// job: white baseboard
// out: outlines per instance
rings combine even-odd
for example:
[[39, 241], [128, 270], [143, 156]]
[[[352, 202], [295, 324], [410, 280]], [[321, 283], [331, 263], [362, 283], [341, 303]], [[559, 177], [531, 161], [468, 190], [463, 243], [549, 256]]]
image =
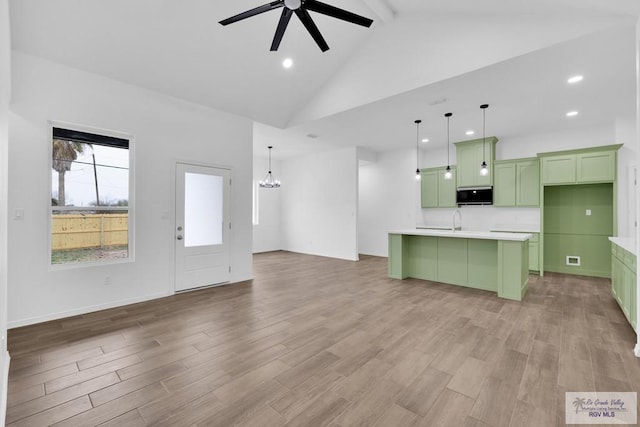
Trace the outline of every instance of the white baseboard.
[[638, 342], [635, 347], [634, 349], [634, 353], [636, 357], [640, 358], [640, 342]]
[[7, 404], [8, 381], [10, 358], [8, 351], [4, 355], [0, 355], [0, 357], [4, 357], [4, 371], [2, 374], [0, 394], [0, 427], [4, 427], [5, 425], [6, 414]]
[[174, 291], [169, 291], [165, 292], [159, 293], [144, 296], [127, 299], [101, 304], [79, 308], [71, 310], [23, 319], [8, 322], [8, 329], [11, 329], [49, 321], [85, 314], [89, 313], [123, 306], [143, 302], [174, 295]]

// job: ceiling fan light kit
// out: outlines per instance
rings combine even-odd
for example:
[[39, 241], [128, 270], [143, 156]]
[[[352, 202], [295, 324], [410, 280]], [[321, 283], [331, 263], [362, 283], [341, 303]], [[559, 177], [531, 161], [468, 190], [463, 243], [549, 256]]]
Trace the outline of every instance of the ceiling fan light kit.
[[272, 51], [277, 51], [279, 47], [292, 15], [295, 13], [323, 53], [329, 49], [329, 47], [309, 13], [311, 11], [358, 25], [369, 28], [373, 22], [373, 20], [316, 0], [278, 0], [271, 2], [220, 21], [219, 23], [224, 26], [276, 9], [283, 8], [282, 12], [270, 49]]

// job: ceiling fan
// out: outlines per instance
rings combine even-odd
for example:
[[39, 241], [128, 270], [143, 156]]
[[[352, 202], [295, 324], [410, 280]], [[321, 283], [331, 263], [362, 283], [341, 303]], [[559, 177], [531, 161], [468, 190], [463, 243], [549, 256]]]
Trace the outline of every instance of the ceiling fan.
[[284, 8], [281, 15], [270, 49], [272, 51], [277, 51], [281, 42], [286, 29], [293, 13], [295, 13], [320, 48], [323, 53], [330, 49], [308, 12], [311, 11], [323, 14], [335, 18], [366, 27], [370, 27], [374, 20], [356, 14], [321, 2], [316, 0], [277, 0], [271, 2], [223, 20], [218, 23], [225, 26], [253, 16], [279, 8]]

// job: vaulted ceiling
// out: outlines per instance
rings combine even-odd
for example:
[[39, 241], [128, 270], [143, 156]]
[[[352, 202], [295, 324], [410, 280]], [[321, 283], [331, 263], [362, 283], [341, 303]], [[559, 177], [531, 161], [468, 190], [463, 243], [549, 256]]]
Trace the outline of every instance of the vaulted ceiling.
[[[319, 140], [330, 145], [363, 145], [379, 150], [392, 148], [411, 134], [413, 119], [424, 117], [426, 129], [446, 110], [456, 110], [459, 120], [476, 113], [478, 103], [490, 102], [493, 116], [509, 120], [512, 126], [500, 130], [508, 133], [533, 128], [561, 126], [554, 111], [572, 107], [570, 97], [576, 95], [575, 104], [598, 100], [598, 105], [580, 116], [586, 125], [608, 120], [633, 108], [634, 99], [628, 91], [635, 87], [635, 27], [640, 11], [638, 0], [457, 0], [324, 0], [331, 4], [375, 19], [370, 30], [318, 14], [311, 14], [331, 49], [323, 54], [298, 20], [292, 19], [278, 52], [268, 51], [281, 13], [274, 10], [223, 28], [218, 21], [267, 2], [263, 0], [12, 0], [10, 4], [12, 40], [14, 49], [256, 120], [257, 146], [279, 141], [290, 148], [280, 152], [299, 153], [306, 146], [317, 146], [318, 141], [309, 141], [307, 133], [319, 134]], [[585, 74], [584, 93], [564, 94], [559, 89], [571, 72]], [[288, 57], [294, 60], [294, 67], [285, 70], [281, 64]], [[531, 111], [540, 112], [531, 119]]]

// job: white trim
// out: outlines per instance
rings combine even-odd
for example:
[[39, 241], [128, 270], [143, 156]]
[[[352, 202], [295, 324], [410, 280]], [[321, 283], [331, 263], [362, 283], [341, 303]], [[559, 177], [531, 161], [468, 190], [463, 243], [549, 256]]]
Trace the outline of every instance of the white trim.
[[[635, 143], [636, 153], [636, 163], [638, 160], [638, 149], [640, 149], [640, 16], [636, 24], [635, 40], [636, 72], [636, 139]], [[640, 213], [640, 186], [636, 185], [635, 188], [636, 217], [634, 219], [636, 223], [635, 231], [634, 235], [635, 239], [635, 255], [640, 254], [639, 249], [640, 229], [637, 225], [638, 217]], [[640, 357], [640, 310], [636, 310], [636, 344], [634, 352], [637, 357]], [[640, 309], [640, 292], [636, 292], [636, 306]], [[636, 284], [636, 290], [640, 289], [640, 275], [637, 275]]]
[[108, 303], [79, 308], [71, 310], [18, 320], [9, 322], [8, 325], [8, 329], [31, 325], [49, 321], [61, 319], [73, 316], [80, 315], [112, 308], [116, 308], [128, 305], [152, 300], [167, 297], [175, 294], [172, 290], [149, 295], [120, 300]]
[[260, 211], [259, 207], [260, 197], [259, 198], [260, 192], [259, 181], [255, 180], [252, 180], [252, 226], [256, 226], [260, 225]]
[[[113, 265], [118, 264], [125, 264], [132, 263], [135, 261], [128, 257], [129, 258], [113, 259], [109, 259], [101, 261], [74, 262], [63, 263], [59, 264], [49, 264], [49, 271], [61, 271], [82, 268], [87, 268], [105, 266]], [[49, 259], [50, 261], [50, 254]]]
[[118, 206], [96, 206], [86, 207], [68, 206], [62, 207], [58, 206], [54, 207], [52, 205], [51, 209], [52, 211], [69, 212], [79, 211], [80, 212], [87, 211], [85, 212], [102, 211], [124, 211], [128, 212], [130, 210], [128, 206], [127, 207], [123, 206], [122, 207]]
[[2, 392], [0, 395], [2, 399], [0, 402], [0, 427], [5, 427], [5, 422], [7, 405], [8, 385], [9, 368], [10, 360], [10, 356], [7, 350], [4, 355], [4, 370], [2, 380]]

